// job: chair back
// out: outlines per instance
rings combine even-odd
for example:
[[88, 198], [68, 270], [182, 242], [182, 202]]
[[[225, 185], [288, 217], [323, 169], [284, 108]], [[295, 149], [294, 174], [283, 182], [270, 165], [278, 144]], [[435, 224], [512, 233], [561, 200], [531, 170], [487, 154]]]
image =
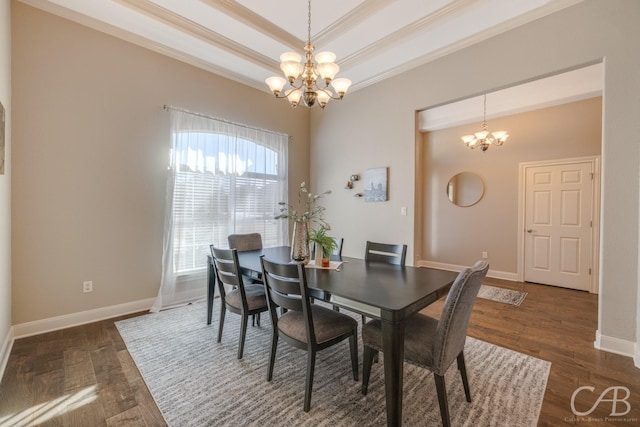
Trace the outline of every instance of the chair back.
[[489, 268], [489, 264], [485, 261], [478, 261], [472, 267], [462, 270], [455, 280], [447, 296], [437, 328], [433, 343], [433, 372], [439, 375], [443, 375], [447, 369], [462, 351], [464, 347], [470, 317], [473, 306], [481, 285]]
[[229, 249], [236, 249], [240, 252], [256, 250], [259, 250], [263, 248], [262, 241], [260, 233], [250, 233], [246, 234], [229, 234], [228, 239]]
[[305, 268], [302, 263], [279, 263], [267, 260], [264, 256], [260, 256], [263, 273], [263, 281], [266, 291], [267, 297], [267, 301], [273, 325], [277, 328], [278, 317], [276, 308], [280, 307], [286, 311], [293, 311], [302, 313], [305, 320], [305, 325], [307, 336], [307, 342], [312, 345], [315, 344], [315, 337], [311, 312], [311, 304], [307, 284]]
[[[333, 237], [334, 243], [335, 241], [336, 246], [332, 253], [331, 254], [332, 257], [335, 257], [340, 258], [342, 255], [342, 251], [344, 239], [342, 238]], [[315, 256], [315, 252], [316, 246], [314, 243], [312, 250], [311, 257], [314, 258]]]
[[333, 252], [332, 255], [334, 255], [340, 257], [342, 256], [342, 251], [344, 240], [343, 238], [338, 238], [334, 237], [333, 240], [334, 240], [336, 244], [336, 248]]
[[366, 241], [365, 261], [378, 262], [403, 266], [405, 265], [407, 245], [403, 244], [389, 244]]
[[217, 248], [213, 245], [210, 245], [213, 260], [213, 264], [222, 302], [226, 295], [224, 284], [239, 289], [243, 305], [246, 307], [247, 301], [242, 275], [240, 271], [238, 257], [236, 249], [227, 249]]

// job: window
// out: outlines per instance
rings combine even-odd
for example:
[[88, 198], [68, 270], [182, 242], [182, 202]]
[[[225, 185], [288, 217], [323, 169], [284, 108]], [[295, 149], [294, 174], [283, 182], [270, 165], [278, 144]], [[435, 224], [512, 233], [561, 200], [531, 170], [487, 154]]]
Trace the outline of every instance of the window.
[[173, 135], [176, 162], [173, 199], [174, 227], [173, 243], [174, 272], [178, 275], [205, 268], [210, 244], [227, 248], [227, 235], [234, 233], [260, 232], [265, 246], [283, 245], [283, 221], [273, 219], [279, 212], [278, 202], [286, 199], [286, 195], [282, 193], [284, 174], [281, 169], [286, 166], [279, 162], [280, 154], [277, 150], [263, 145], [258, 141], [252, 141], [224, 134], [199, 132], [178, 132]]
[[260, 232], [265, 246], [278, 246], [286, 244], [288, 237], [288, 222], [274, 219], [279, 213], [279, 201], [287, 201], [287, 136], [167, 107], [171, 114], [171, 149], [166, 193], [161, 286], [151, 312], [204, 298], [206, 294], [205, 280], [207, 268], [207, 257], [210, 253], [209, 245], [228, 247], [227, 236], [232, 233]]

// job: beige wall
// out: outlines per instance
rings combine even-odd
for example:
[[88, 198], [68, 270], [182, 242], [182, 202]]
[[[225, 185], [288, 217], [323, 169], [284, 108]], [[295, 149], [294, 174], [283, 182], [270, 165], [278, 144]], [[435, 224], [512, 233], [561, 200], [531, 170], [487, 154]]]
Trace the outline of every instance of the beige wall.
[[8, 348], [11, 324], [11, 209], [10, 205], [11, 195], [11, 80], [10, 7], [10, 0], [0, 0], [0, 101], [6, 110], [5, 139], [5, 174], [0, 176], [0, 374], [3, 370], [3, 351]]
[[[495, 272], [517, 273], [519, 163], [535, 161], [599, 155], [601, 146], [602, 123], [602, 101], [599, 97], [586, 100], [539, 110], [488, 120], [489, 130], [508, 130], [510, 137], [503, 147], [492, 147], [487, 151], [471, 150], [460, 140], [460, 136], [479, 131], [481, 124], [477, 123], [426, 133], [423, 139], [423, 163], [425, 179], [421, 187], [424, 197], [424, 209], [422, 245], [423, 250], [417, 259], [431, 262], [458, 265], [470, 265], [480, 258], [483, 251], [488, 252], [491, 270]], [[458, 172], [473, 172], [480, 176], [485, 185], [485, 193], [480, 203], [466, 208], [457, 207], [448, 201], [445, 191], [448, 180]]]
[[[565, 70], [604, 60], [605, 74], [603, 104], [603, 191], [601, 256], [600, 333], [631, 352], [637, 337], [638, 272], [640, 120], [640, 78], [640, 50], [636, 48], [640, 35], [640, 2], [632, 0], [586, 0], [578, 4], [359, 91], [349, 94], [343, 102], [330, 104], [325, 111], [312, 112], [311, 141], [311, 177], [316, 187], [334, 189], [334, 195], [327, 199], [328, 215], [336, 234], [345, 237], [344, 254], [362, 256], [366, 239], [406, 243], [411, 247], [408, 259], [412, 259], [415, 245], [414, 224], [416, 126], [415, 111], [520, 83]], [[390, 200], [385, 203], [367, 203], [351, 196], [353, 191], [341, 190], [348, 175], [379, 166], [388, 166], [390, 170]], [[408, 207], [409, 216], [400, 216], [402, 206]]]
[[[303, 109], [292, 111], [287, 103], [276, 101], [269, 94], [255, 90], [14, 1], [12, 5], [13, 43], [14, 149], [13, 212], [13, 323], [17, 324], [155, 297], [160, 283], [165, 186], [169, 141], [169, 115], [161, 108], [166, 104], [291, 135], [290, 152], [290, 181], [296, 183], [308, 178], [308, 112]], [[82, 281], [93, 280], [94, 293], [82, 294]]]

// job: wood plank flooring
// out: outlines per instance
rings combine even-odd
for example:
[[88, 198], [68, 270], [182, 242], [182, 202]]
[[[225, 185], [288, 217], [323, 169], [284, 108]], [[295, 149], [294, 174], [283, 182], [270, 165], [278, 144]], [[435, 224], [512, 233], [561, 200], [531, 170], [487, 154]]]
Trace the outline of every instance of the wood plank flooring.
[[[538, 424], [542, 426], [633, 426], [640, 425], [640, 369], [635, 368], [631, 358], [595, 350], [593, 344], [597, 327], [597, 295], [548, 286], [487, 278], [486, 284], [525, 291], [529, 294], [520, 307], [479, 299], [474, 306], [469, 331], [470, 336], [552, 362], [550, 374]], [[117, 318], [68, 329], [16, 340], [0, 386], [0, 426], [162, 426], [166, 425], [114, 325]], [[576, 397], [575, 406], [578, 411], [588, 411], [607, 387], [622, 386], [629, 389], [631, 411], [623, 416], [609, 416], [612, 409], [611, 402], [601, 402], [589, 416], [577, 417], [571, 411], [571, 395], [580, 386], [594, 386], [594, 392], [582, 391]], [[442, 299], [424, 311], [436, 317], [442, 307]], [[618, 402], [617, 410], [623, 412], [626, 408], [624, 403]], [[620, 390], [617, 397], [624, 398], [624, 392]], [[612, 399], [611, 391], [605, 398]], [[482, 393], [481, 389], [471, 393]]]

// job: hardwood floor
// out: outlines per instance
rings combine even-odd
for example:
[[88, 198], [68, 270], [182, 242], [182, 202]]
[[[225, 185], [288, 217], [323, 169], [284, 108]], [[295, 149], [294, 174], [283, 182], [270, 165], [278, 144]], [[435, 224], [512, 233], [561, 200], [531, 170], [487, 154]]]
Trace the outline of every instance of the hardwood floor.
[[[485, 283], [501, 287], [526, 291], [528, 295], [520, 307], [481, 299], [476, 300], [468, 335], [552, 362], [550, 374], [538, 424], [542, 426], [633, 426], [640, 425], [640, 369], [635, 368], [631, 358], [595, 350], [593, 344], [597, 323], [597, 295], [542, 285], [513, 282], [488, 278]], [[117, 318], [59, 331], [16, 340], [0, 388], [0, 426], [160, 426], [166, 425], [114, 325]], [[587, 412], [606, 388], [614, 386], [626, 387], [630, 393], [628, 400], [631, 411], [623, 416], [608, 416], [612, 411], [612, 402], [602, 401], [591, 414], [579, 418], [571, 412], [571, 396], [581, 386], [594, 386], [595, 391], [584, 390], [577, 394], [575, 405], [577, 411]], [[427, 313], [436, 316], [442, 308], [442, 300], [425, 309]], [[627, 408], [624, 402], [618, 402], [617, 411], [622, 414]], [[624, 399], [625, 391], [619, 388], [618, 399]], [[604, 399], [612, 399], [614, 392], [609, 392]], [[481, 389], [471, 393], [482, 393]]]

